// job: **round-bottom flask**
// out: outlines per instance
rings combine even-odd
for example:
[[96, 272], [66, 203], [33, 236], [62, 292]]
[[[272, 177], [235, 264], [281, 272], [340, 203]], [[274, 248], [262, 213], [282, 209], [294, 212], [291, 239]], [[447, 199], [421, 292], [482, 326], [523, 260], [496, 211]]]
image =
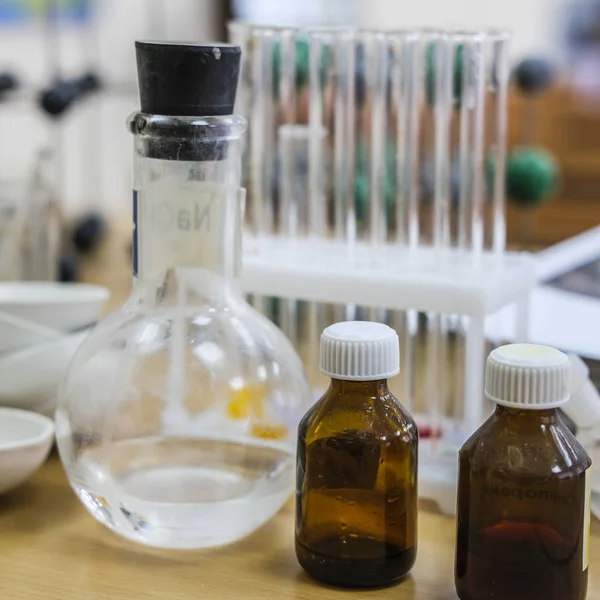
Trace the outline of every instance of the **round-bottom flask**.
[[[205, 117], [158, 115], [155, 96], [148, 100], [144, 84], [149, 75], [162, 68], [161, 61], [170, 53], [168, 64], [187, 65], [212, 58], [210, 77], [225, 77], [235, 86], [240, 49], [143, 43], [138, 43], [138, 62], [145, 60], [140, 76], [142, 111], [131, 116], [129, 126], [135, 136], [134, 203], [134, 288], [126, 304], [98, 325], [79, 350], [63, 387], [56, 416], [59, 451], [71, 484], [91, 515], [123, 537], [148, 545], [175, 548], [211, 547], [231, 542], [257, 529], [278, 511], [293, 491], [295, 475], [295, 430], [310, 401], [310, 393], [300, 360], [284, 334], [246, 303], [234, 279], [240, 251], [243, 192], [239, 187], [241, 167], [240, 148], [246, 122], [240, 117], [210, 114], [208, 102], [201, 103]], [[196, 93], [214, 95], [219, 86], [212, 85]], [[169, 113], [181, 114], [186, 107], [176, 105]]]

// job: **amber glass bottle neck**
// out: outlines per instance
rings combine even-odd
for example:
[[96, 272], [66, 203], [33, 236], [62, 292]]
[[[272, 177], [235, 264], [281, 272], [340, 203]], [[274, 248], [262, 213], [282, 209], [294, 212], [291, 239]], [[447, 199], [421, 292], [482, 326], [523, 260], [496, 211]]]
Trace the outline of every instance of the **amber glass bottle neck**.
[[497, 404], [495, 411], [495, 415], [498, 417], [509, 420], [515, 419], [520, 420], [526, 420], [530, 422], [538, 422], [548, 424], [558, 421], [560, 417], [557, 408], [540, 409], [524, 409], [509, 407]]
[[331, 378], [330, 391], [341, 394], [346, 394], [370, 396], [380, 396], [389, 393], [387, 379], [364, 381], [350, 381]]

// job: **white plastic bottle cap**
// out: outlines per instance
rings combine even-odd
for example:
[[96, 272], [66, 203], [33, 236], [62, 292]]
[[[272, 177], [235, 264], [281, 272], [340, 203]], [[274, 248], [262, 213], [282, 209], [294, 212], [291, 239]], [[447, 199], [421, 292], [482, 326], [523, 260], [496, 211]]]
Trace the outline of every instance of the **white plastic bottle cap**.
[[485, 378], [485, 395], [494, 402], [510, 407], [534, 409], [545, 409], [559, 406], [569, 401], [569, 379], [570, 365], [567, 355], [556, 349], [546, 346], [531, 344], [512, 344], [497, 348], [491, 352], [487, 360]]
[[399, 371], [399, 341], [397, 333], [385, 324], [362, 321], [349, 321], [334, 324], [324, 330], [321, 336], [320, 349], [320, 371], [331, 378], [355, 381], [365, 381], [383, 379], [397, 375]]

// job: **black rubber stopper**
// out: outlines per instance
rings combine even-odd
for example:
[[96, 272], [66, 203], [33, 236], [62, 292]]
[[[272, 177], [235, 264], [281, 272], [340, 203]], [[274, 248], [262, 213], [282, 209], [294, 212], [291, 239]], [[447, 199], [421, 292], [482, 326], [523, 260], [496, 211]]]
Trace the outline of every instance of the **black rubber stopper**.
[[61, 256], [59, 260], [58, 278], [60, 282], [64, 282], [69, 283], [77, 281], [79, 276], [79, 263], [77, 257], [73, 255], [67, 254]]
[[82, 76], [71, 79], [57, 81], [50, 87], [41, 92], [39, 100], [41, 108], [49, 115], [55, 117], [61, 116], [64, 113], [78, 100], [91, 93], [101, 88], [101, 82], [98, 76], [94, 72], [89, 72]]
[[551, 62], [543, 58], [528, 58], [521, 61], [515, 68], [513, 72], [513, 78], [519, 90], [525, 94], [537, 94], [542, 92], [551, 86], [554, 80], [555, 74], [554, 68]]
[[103, 216], [97, 213], [89, 213], [82, 216], [76, 223], [72, 233], [72, 241], [77, 251], [83, 254], [91, 252], [96, 247], [103, 237], [106, 230], [106, 222]]
[[90, 71], [85, 74], [81, 77], [77, 79], [77, 84], [79, 89], [79, 93], [82, 95], [88, 94], [92, 92], [97, 91], [102, 87], [102, 83], [100, 77], [94, 72]]
[[71, 107], [77, 98], [78, 94], [78, 88], [75, 82], [71, 81], [60, 81], [51, 87], [41, 92], [39, 100], [41, 108], [49, 115], [55, 117], [61, 116], [65, 112]]
[[226, 44], [208, 45], [145, 41], [136, 41], [136, 49], [141, 110], [146, 113], [162, 115], [195, 117], [229, 115], [233, 113], [239, 73], [241, 52], [239, 47]]
[[6, 92], [15, 90], [19, 84], [18, 80], [16, 76], [9, 72], [0, 73], [0, 95]]

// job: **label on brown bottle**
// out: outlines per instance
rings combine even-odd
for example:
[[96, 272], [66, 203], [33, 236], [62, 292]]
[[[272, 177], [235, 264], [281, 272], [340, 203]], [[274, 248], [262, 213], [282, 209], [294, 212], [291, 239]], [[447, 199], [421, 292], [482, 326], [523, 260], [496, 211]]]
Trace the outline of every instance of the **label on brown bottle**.
[[585, 471], [585, 500], [583, 518], [583, 528], [582, 569], [584, 572], [588, 567], [589, 562], [590, 542], [590, 508], [591, 486], [591, 467]]

